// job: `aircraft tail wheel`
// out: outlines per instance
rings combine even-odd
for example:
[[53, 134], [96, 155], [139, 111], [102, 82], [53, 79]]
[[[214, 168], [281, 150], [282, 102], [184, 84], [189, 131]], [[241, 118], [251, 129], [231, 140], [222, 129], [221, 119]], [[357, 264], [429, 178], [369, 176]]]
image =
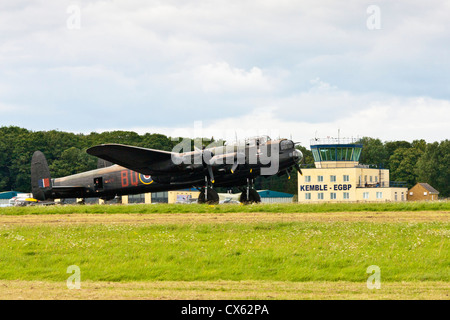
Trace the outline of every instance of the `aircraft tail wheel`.
[[216, 191], [212, 188], [208, 188], [206, 193], [207, 195], [207, 199], [205, 199], [205, 190], [203, 189], [200, 193], [200, 194], [198, 198], [198, 203], [201, 204], [207, 203], [208, 204], [218, 204], [219, 202], [219, 197]]

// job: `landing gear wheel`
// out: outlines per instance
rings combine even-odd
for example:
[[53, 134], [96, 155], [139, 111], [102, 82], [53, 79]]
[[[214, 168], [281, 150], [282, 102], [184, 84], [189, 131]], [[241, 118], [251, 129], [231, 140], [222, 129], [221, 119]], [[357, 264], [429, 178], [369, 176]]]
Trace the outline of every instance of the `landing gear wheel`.
[[207, 199], [205, 199], [205, 189], [203, 188], [198, 198], [198, 203], [201, 204], [205, 204], [203, 203], [210, 204], [218, 204], [219, 202], [219, 198], [218, 194], [213, 188], [209, 187], [208, 189], [207, 187]]
[[248, 199], [247, 196], [247, 191], [242, 192], [240, 197], [239, 201], [244, 204], [256, 203], [260, 203], [261, 201], [260, 195], [258, 193], [255, 189], [250, 189]]

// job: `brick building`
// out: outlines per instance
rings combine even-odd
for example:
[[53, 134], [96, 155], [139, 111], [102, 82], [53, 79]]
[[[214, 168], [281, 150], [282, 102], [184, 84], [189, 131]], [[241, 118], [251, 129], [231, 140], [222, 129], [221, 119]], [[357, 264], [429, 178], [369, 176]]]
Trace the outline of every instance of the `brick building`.
[[417, 183], [415, 186], [408, 190], [408, 194], [407, 199], [409, 201], [432, 200], [438, 200], [438, 198], [439, 192], [427, 183]]

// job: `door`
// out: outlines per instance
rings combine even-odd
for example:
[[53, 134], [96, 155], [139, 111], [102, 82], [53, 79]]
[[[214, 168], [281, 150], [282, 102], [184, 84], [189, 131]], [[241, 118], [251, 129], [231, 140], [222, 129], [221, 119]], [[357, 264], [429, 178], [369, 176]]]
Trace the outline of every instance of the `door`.
[[95, 178], [94, 179], [94, 186], [95, 190], [102, 190], [103, 188], [103, 177], [97, 177]]

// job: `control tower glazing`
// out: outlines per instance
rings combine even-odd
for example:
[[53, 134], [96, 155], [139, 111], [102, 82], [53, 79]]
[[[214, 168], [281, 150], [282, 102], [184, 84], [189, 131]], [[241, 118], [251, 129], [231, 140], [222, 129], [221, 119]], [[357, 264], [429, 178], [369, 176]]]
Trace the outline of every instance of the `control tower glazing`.
[[316, 168], [348, 168], [355, 167], [359, 164], [359, 160], [363, 146], [362, 144], [358, 144], [356, 139], [342, 139], [331, 138], [327, 139], [312, 139], [310, 145], [314, 159]]

